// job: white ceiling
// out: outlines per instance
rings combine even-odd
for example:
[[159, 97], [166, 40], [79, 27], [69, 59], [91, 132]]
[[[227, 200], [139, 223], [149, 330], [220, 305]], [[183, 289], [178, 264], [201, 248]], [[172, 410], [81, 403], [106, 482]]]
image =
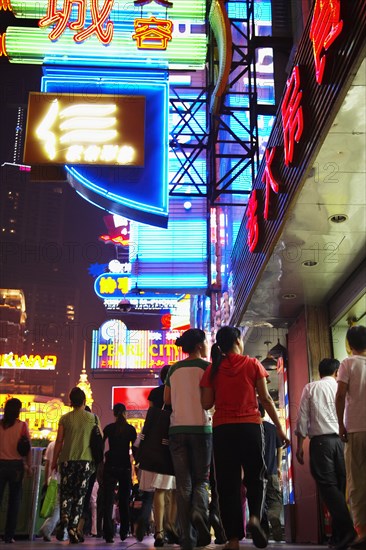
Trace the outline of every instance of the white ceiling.
[[[249, 330], [247, 334], [246, 351], [249, 355], [266, 355], [265, 340], [271, 340], [273, 345], [277, 343], [277, 333], [283, 345], [286, 328], [294, 321], [304, 304], [317, 305], [328, 301], [334, 292], [347, 278], [366, 256], [366, 145], [365, 132], [366, 64], [364, 59], [354, 79], [326, 138], [310, 173], [289, 216], [274, 252], [263, 273], [241, 322], [243, 326], [259, 325], [256, 329]], [[347, 216], [346, 221], [338, 224], [332, 223], [329, 218], [341, 214]], [[365, 312], [366, 295], [356, 307], [359, 316]], [[318, 262], [314, 267], [305, 267], [304, 262], [309, 260]], [[270, 323], [274, 329], [264, 327], [263, 323]], [[286, 295], [296, 295], [290, 299], [286, 299]]]

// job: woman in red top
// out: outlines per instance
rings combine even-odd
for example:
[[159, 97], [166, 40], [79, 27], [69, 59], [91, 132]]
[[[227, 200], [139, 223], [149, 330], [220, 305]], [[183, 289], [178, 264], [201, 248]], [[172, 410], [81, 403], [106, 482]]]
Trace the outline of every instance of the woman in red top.
[[255, 547], [262, 548], [267, 547], [267, 538], [260, 525], [261, 514], [264, 501], [266, 469], [264, 459], [262, 420], [258, 407], [257, 395], [276, 426], [280, 438], [286, 445], [290, 443], [282, 429], [272, 398], [268, 392], [266, 381], [268, 373], [258, 360], [243, 355], [243, 344], [240, 332], [237, 328], [226, 326], [217, 331], [216, 342], [212, 348], [212, 363], [205, 372], [200, 384], [202, 393], [201, 398], [202, 405], [206, 410], [216, 406], [213, 418], [213, 443], [215, 470], [221, 517], [228, 541], [225, 547], [229, 550], [239, 550], [239, 540], [245, 537], [241, 501], [241, 480], [242, 468], [245, 473], [244, 481], [247, 491], [247, 497], [250, 515], [249, 526]]

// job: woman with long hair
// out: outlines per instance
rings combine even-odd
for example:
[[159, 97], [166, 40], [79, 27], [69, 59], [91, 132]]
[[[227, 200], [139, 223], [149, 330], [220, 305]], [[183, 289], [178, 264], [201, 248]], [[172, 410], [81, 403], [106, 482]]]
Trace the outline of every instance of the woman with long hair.
[[256, 547], [263, 548], [267, 546], [267, 538], [260, 524], [265, 492], [265, 482], [266, 470], [264, 460], [264, 439], [261, 416], [259, 411], [257, 395], [276, 427], [279, 436], [284, 445], [290, 444], [282, 428], [272, 399], [268, 391], [266, 380], [268, 373], [258, 360], [243, 355], [243, 343], [239, 329], [228, 326], [219, 329], [216, 336], [216, 342], [211, 349], [212, 363], [205, 372], [201, 382], [201, 402], [204, 409], [210, 409], [215, 405], [215, 412], [213, 418], [213, 444], [215, 472], [221, 517], [228, 541], [225, 548], [229, 550], [239, 550], [239, 542], [245, 535], [244, 530], [241, 497], [241, 475], [243, 470], [250, 516], [248, 525]]
[[10, 543], [14, 542], [14, 538], [18, 516], [21, 498], [22, 482], [25, 470], [28, 474], [31, 469], [31, 449], [24, 458], [20, 455], [17, 449], [18, 441], [23, 433], [30, 441], [30, 438], [27, 424], [19, 419], [22, 404], [20, 400], [16, 398], [7, 399], [4, 409], [4, 414], [0, 422], [0, 506], [2, 501], [3, 496], [6, 485], [8, 485], [9, 491], [7, 513], [4, 534], [4, 543]]
[[104, 537], [107, 543], [114, 543], [113, 539], [115, 531], [112, 516], [113, 512], [114, 496], [117, 483], [118, 483], [118, 495], [120, 522], [120, 538], [122, 541], [127, 538], [129, 530], [129, 502], [132, 485], [132, 479], [130, 449], [136, 439], [137, 435], [135, 428], [127, 422], [125, 405], [121, 403], [116, 403], [113, 408], [113, 413], [115, 417], [115, 422], [107, 425], [104, 429], [104, 440], [109, 442], [109, 449], [105, 454], [105, 463], [103, 473], [103, 486], [104, 506], [103, 527]]
[[100, 429], [99, 421], [97, 417], [85, 409], [86, 395], [79, 387], [74, 387], [70, 392], [69, 397], [72, 410], [60, 418], [51, 467], [55, 471], [59, 465], [60, 477], [60, 522], [56, 530], [56, 536], [57, 540], [63, 540], [65, 527], [67, 528], [70, 542], [74, 543], [83, 542], [83, 536], [78, 527], [79, 520], [82, 516], [84, 500], [87, 492], [89, 479], [95, 469], [94, 463], [90, 446], [90, 437], [96, 421]]
[[171, 452], [176, 480], [176, 492], [178, 515], [181, 537], [181, 545], [183, 550], [191, 550], [196, 546], [207, 546], [211, 541], [208, 520], [209, 499], [208, 495], [209, 475], [212, 447], [212, 434], [211, 419], [209, 415], [202, 407], [200, 399], [200, 382], [209, 363], [205, 359], [209, 353], [205, 332], [199, 329], [188, 329], [176, 341], [176, 345], [182, 347], [183, 352], [188, 354], [187, 358], [172, 365], [168, 373], [165, 384], [164, 397], [165, 403], [172, 406], [171, 420], [169, 434], [169, 447]]

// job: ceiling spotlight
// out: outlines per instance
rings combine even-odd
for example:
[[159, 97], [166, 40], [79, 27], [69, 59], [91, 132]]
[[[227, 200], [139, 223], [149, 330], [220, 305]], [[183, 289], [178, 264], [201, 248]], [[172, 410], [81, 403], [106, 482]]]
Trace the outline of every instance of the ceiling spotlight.
[[287, 293], [282, 295], [282, 298], [286, 300], [291, 300], [296, 298], [298, 296], [294, 293]]
[[319, 263], [316, 261], [312, 260], [309, 260], [305, 261], [301, 264], [307, 267], [313, 267], [317, 265]]
[[345, 222], [348, 218], [348, 216], [344, 214], [335, 214], [337, 215], [332, 215], [329, 219], [330, 222], [337, 224]]

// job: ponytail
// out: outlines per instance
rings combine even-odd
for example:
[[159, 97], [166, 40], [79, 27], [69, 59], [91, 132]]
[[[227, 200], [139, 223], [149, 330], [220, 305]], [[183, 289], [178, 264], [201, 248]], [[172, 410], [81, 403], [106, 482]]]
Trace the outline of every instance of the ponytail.
[[235, 343], [241, 336], [240, 330], [236, 327], [224, 326], [219, 329], [216, 336], [216, 343], [212, 345], [211, 352], [212, 365], [211, 369], [210, 378], [212, 381], [217, 374], [217, 373], [222, 360], [225, 355], [231, 351]]

